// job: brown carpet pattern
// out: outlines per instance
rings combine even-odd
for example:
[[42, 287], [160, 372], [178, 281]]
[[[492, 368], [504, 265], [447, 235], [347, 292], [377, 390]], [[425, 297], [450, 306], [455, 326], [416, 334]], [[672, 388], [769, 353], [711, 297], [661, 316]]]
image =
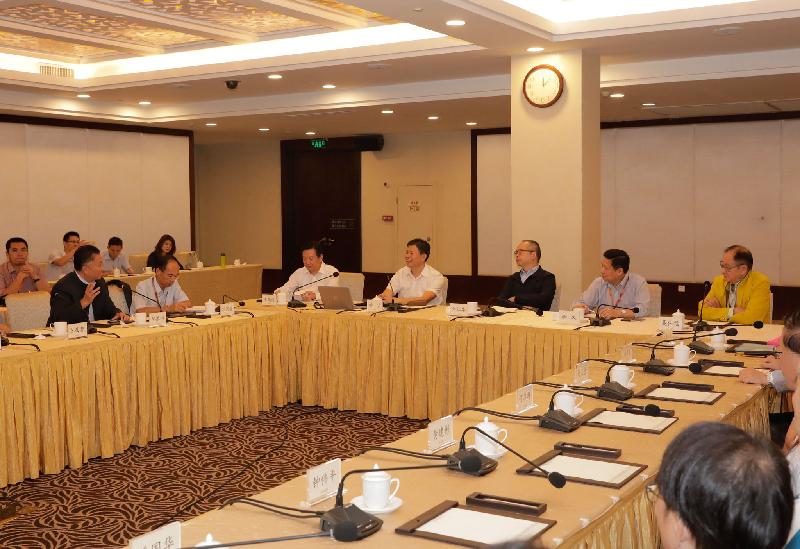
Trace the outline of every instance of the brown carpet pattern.
[[184, 436], [149, 444], [108, 459], [94, 459], [81, 468], [22, 482], [0, 490], [0, 498], [10, 498], [24, 504], [23, 513], [0, 525], [0, 548], [80, 548], [124, 546], [129, 539], [175, 519], [184, 520], [217, 508], [233, 498], [260, 492], [302, 474], [307, 468], [333, 458], [354, 456], [367, 446], [385, 444], [425, 427], [425, 421], [291, 405]]

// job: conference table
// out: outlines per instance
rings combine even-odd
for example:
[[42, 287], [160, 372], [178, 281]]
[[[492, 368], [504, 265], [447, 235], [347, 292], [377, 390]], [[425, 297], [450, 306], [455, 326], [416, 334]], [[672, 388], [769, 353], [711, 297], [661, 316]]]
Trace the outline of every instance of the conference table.
[[[737, 378], [692, 374], [686, 369], [679, 369], [669, 378], [637, 371], [634, 381], [637, 390], [666, 380], [711, 384], [724, 395], [712, 404], [656, 401], [635, 397], [628, 402], [639, 404], [655, 403], [666, 409], [674, 410], [678, 420], [660, 434], [615, 430], [584, 425], [569, 434], [540, 428], [537, 422], [490, 417], [491, 421], [508, 431], [507, 444], [529, 459], [535, 459], [554, 449], [555, 444], [561, 441], [622, 449], [620, 461], [644, 465], [645, 469], [620, 488], [612, 488], [569, 481], [559, 490], [540, 477], [515, 473], [524, 462], [510, 453], [500, 457], [496, 471], [482, 477], [476, 477], [453, 471], [437, 469], [390, 472], [400, 480], [399, 498], [404, 502], [395, 512], [379, 515], [384, 521], [382, 530], [358, 542], [364, 547], [446, 547], [442, 543], [422, 538], [397, 535], [395, 529], [446, 500], [456, 501], [463, 506], [467, 496], [475, 492], [546, 503], [547, 509], [541, 518], [557, 521], [541, 538], [545, 547], [616, 548], [659, 548], [658, 533], [646, 487], [653, 479], [666, 446], [685, 427], [699, 421], [724, 421], [761, 436], [769, 436], [767, 409], [775, 394], [772, 389], [738, 383]], [[182, 523], [182, 545], [191, 546], [203, 540], [208, 533], [221, 542], [312, 533], [319, 530], [319, 520], [305, 520], [282, 517], [248, 505], [233, 504]], [[373, 451], [343, 462], [342, 473], [355, 469], [371, 468], [375, 463], [385, 468], [430, 464], [419, 459]], [[302, 476], [254, 496], [258, 500], [292, 506], [305, 499], [306, 479]], [[417, 451], [426, 448], [427, 432], [422, 430], [387, 446]], [[524, 414], [530, 416], [545, 413], [555, 388], [535, 386], [534, 397], [537, 407]], [[469, 411], [457, 416], [453, 422], [456, 442], [466, 427], [477, 424], [483, 419], [484, 413]], [[488, 409], [514, 413], [515, 395], [510, 393], [480, 405]], [[347, 478], [345, 503], [362, 493], [360, 474]], [[332, 547], [336, 542], [329, 538], [293, 541], [293, 546]], [[608, 365], [590, 365], [591, 385], [602, 384]], [[548, 377], [546, 381], [560, 384], [573, 382], [572, 369]], [[587, 411], [596, 407], [613, 409], [614, 405], [587, 397], [581, 406]], [[335, 506], [332, 498], [311, 507], [323, 511]], [[640, 348], [635, 355], [640, 361], [648, 359], [649, 351]], [[742, 358], [747, 365], [758, 365], [759, 358]], [[731, 355], [717, 352], [713, 358], [731, 359]], [[458, 446], [451, 446], [438, 453], [452, 453]], [[468, 444], [472, 444], [474, 432], [465, 437]]]

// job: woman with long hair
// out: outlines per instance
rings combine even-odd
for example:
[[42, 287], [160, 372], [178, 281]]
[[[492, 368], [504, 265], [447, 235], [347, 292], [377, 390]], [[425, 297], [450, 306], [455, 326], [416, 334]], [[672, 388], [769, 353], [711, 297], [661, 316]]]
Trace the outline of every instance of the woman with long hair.
[[[170, 234], [164, 234], [159, 239], [153, 251], [149, 254], [146, 265], [154, 269], [160, 265], [162, 265], [165, 257], [174, 257], [176, 250], [176, 245], [175, 240]], [[178, 260], [178, 264], [181, 270], [185, 269], [183, 266]]]

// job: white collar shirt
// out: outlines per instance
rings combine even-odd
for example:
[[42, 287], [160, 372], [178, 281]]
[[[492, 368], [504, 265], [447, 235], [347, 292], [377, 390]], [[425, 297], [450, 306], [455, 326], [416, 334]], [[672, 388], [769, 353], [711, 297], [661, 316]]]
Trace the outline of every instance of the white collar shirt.
[[323, 262], [318, 272], [313, 274], [304, 266], [294, 271], [285, 284], [274, 291], [279, 292], [284, 292], [291, 298], [289, 294], [302, 285], [303, 287], [296, 291], [296, 296], [306, 292], [315, 292], [317, 300], [319, 299], [318, 286], [339, 286], [339, 281], [338, 277], [332, 277], [325, 280], [320, 284], [314, 283], [326, 277], [328, 277], [339, 271], [336, 267]]
[[189, 301], [188, 297], [182, 289], [177, 279], [169, 286], [162, 289], [154, 276], [137, 283], [136, 292], [148, 297], [146, 298], [133, 293], [131, 311], [135, 312], [142, 308], [153, 307], [163, 307], [170, 306], [185, 301]]
[[439, 305], [444, 302], [444, 287], [445, 281], [443, 275], [429, 265], [427, 263], [418, 277], [414, 277], [409, 267], [404, 267], [397, 271], [392, 277], [390, 281], [390, 289], [396, 297], [405, 298], [414, 298], [421, 297], [425, 292], [430, 291], [435, 293], [436, 297], [427, 304], [432, 306]]

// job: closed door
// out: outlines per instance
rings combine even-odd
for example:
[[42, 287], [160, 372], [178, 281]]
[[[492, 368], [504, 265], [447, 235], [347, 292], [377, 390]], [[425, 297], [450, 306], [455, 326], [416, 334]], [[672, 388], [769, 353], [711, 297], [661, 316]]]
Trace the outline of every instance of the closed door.
[[399, 186], [397, 195], [398, 221], [397, 225], [398, 239], [397, 246], [399, 251], [398, 256], [399, 265], [403, 265], [403, 255], [408, 241], [415, 238], [421, 238], [429, 242], [433, 249], [433, 236], [435, 203], [434, 186], [426, 185]]

